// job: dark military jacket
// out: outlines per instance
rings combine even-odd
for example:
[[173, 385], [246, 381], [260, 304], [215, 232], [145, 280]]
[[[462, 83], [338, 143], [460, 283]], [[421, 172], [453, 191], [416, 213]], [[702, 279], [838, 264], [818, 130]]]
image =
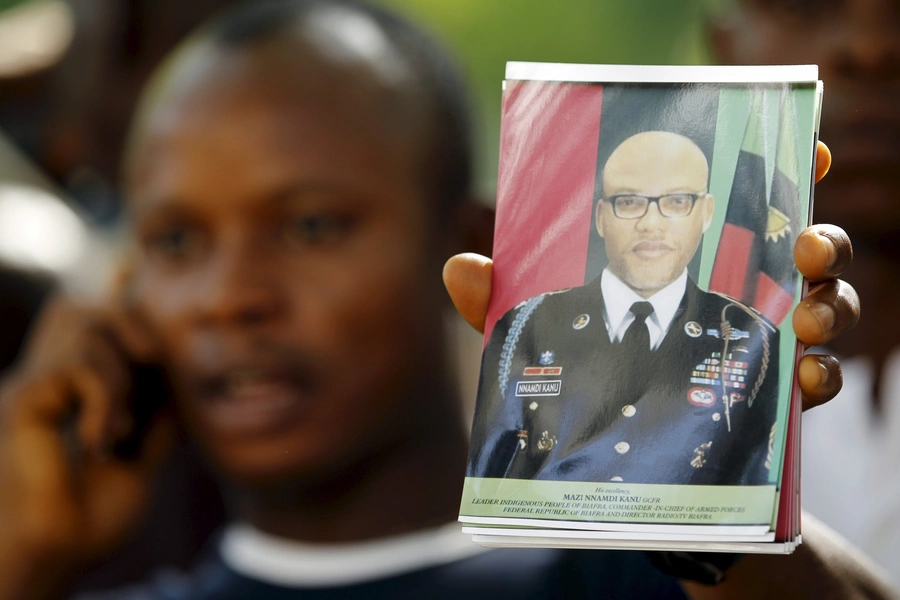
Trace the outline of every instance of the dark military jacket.
[[627, 357], [618, 343], [611, 343], [604, 320], [604, 306], [599, 277], [586, 286], [535, 297], [514, 308], [498, 321], [484, 353], [468, 471], [468, 476], [598, 482], [621, 481], [628, 483], [761, 485], [768, 483], [777, 406], [778, 330], [754, 310], [730, 298], [700, 290], [690, 279], [678, 310], [658, 349]]

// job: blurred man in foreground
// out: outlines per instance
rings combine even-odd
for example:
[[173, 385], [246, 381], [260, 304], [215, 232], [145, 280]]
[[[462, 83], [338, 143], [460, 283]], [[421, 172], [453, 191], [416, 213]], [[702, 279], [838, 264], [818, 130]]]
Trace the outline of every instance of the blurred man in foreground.
[[896, 583], [900, 584], [900, 480], [895, 472], [900, 450], [900, 322], [892, 314], [900, 283], [895, 273], [900, 255], [900, 178], [900, 113], [895, 109], [900, 92], [900, 4], [893, 0], [841, 0], [831, 2], [760, 0], [735, 1], [713, 30], [714, 51], [725, 64], [792, 64], [817, 63], [825, 91], [820, 134], [835, 148], [836, 162], [826, 181], [815, 189], [815, 220], [839, 224], [854, 240], [854, 264], [846, 277], [858, 291], [868, 315], [858, 328], [827, 345], [844, 363], [845, 385], [841, 399], [806, 417], [803, 432], [803, 506], [840, 532], [889, 569]]
[[[299, 1], [255, 4], [208, 27], [177, 54], [150, 88], [134, 134], [127, 176], [137, 252], [119, 302], [97, 309], [59, 308], [46, 314], [23, 365], [0, 388], [0, 599], [33, 600], [62, 596], [71, 573], [111, 551], [139, 515], [152, 473], [170, 442], [173, 408], [206, 455], [228, 496], [233, 521], [210, 558], [186, 578], [164, 577], [142, 588], [110, 597], [175, 599], [282, 598], [423, 598], [683, 597], [677, 578], [654, 570], [643, 553], [485, 550], [471, 545], [455, 523], [466, 455], [466, 436], [443, 355], [441, 264], [476, 232], [477, 210], [468, 202], [469, 158], [461, 86], [443, 55], [420, 33], [390, 15], [349, 2]], [[885, 597], [889, 594], [865, 565], [812, 526], [805, 530], [805, 546], [790, 558], [747, 558], [732, 569], [725, 587], [687, 587], [693, 597], [730, 593], [729, 588], [820, 597], [823, 590]], [[808, 342], [823, 342], [853, 324], [858, 313], [852, 290], [832, 278], [848, 262], [849, 243], [840, 233], [829, 239], [810, 232], [799, 246], [798, 261], [805, 275], [828, 283], [799, 310], [797, 334]], [[471, 320], [491, 291], [482, 267], [463, 260], [448, 272], [452, 292]], [[801, 387], [812, 400], [826, 400], [840, 387], [836, 362], [809, 358], [801, 372]], [[821, 328], [808, 308], [819, 301], [834, 307], [834, 326]], [[169, 397], [173, 403], [147, 415], [149, 401]]]

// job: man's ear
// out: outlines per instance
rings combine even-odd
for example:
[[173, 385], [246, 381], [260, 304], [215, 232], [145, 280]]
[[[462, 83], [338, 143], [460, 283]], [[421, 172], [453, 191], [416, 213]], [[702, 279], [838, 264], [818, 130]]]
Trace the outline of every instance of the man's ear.
[[703, 214], [704, 221], [703, 226], [703, 232], [705, 233], [711, 224], [715, 211], [715, 200], [713, 196], [708, 193], [699, 201], [703, 203], [701, 207]]
[[600, 237], [602, 238], [604, 237], [603, 224], [602, 212], [602, 208], [604, 204], [604, 200], [602, 199], [597, 202], [595, 213], [595, 226]]
[[495, 219], [495, 211], [483, 200], [473, 197], [460, 204], [454, 211], [454, 224], [456, 231], [453, 242], [452, 255], [464, 252], [472, 252], [486, 256], [492, 256]]

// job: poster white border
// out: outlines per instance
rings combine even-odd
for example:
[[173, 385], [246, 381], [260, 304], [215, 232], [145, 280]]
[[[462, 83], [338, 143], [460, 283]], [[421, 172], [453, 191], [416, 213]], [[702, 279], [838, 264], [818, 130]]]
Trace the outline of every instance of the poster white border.
[[815, 84], [818, 80], [818, 65], [748, 66], [671, 66], [649, 65], [609, 65], [525, 62], [507, 62], [505, 78], [509, 80], [602, 83], [731, 83], [739, 84], [756, 83], [804, 83]]

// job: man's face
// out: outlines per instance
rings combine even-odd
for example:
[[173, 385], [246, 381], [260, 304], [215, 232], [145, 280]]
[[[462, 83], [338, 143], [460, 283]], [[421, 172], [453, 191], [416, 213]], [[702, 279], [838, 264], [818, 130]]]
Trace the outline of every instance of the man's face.
[[411, 389], [433, 374], [441, 340], [440, 257], [444, 242], [436, 236], [416, 165], [415, 145], [385, 129], [364, 84], [326, 66], [304, 66], [301, 74], [258, 67], [252, 56], [222, 58], [200, 84], [164, 103], [151, 120], [130, 171], [130, 200], [140, 247], [133, 287], [141, 308], [162, 339], [181, 414], [216, 466], [231, 478], [252, 482], [295, 476], [325, 476], [398, 440], [424, 409], [410, 404]]
[[[706, 193], [708, 167], [703, 153], [689, 139], [667, 132], [646, 132], [629, 138], [610, 155], [603, 172], [604, 199], [598, 204], [596, 222], [599, 234], [604, 238], [610, 271], [646, 299], [675, 280], [689, 264], [712, 217], [714, 199]], [[641, 218], [629, 219], [617, 217], [610, 199], [625, 194], [656, 197], [672, 194], [700, 194], [689, 215], [675, 218], [662, 216], [658, 203], [650, 203], [645, 214]]]
[[816, 220], [832, 222], [860, 232], [893, 231], [900, 227], [900, 179], [895, 175], [900, 169], [900, 113], [896, 106], [900, 91], [900, 4], [895, 0], [798, 0], [743, 0], [734, 18], [723, 20], [713, 31], [714, 48], [719, 60], [727, 64], [818, 64], [825, 91], [821, 124], [821, 137], [834, 153], [834, 164], [828, 177], [816, 187]]

